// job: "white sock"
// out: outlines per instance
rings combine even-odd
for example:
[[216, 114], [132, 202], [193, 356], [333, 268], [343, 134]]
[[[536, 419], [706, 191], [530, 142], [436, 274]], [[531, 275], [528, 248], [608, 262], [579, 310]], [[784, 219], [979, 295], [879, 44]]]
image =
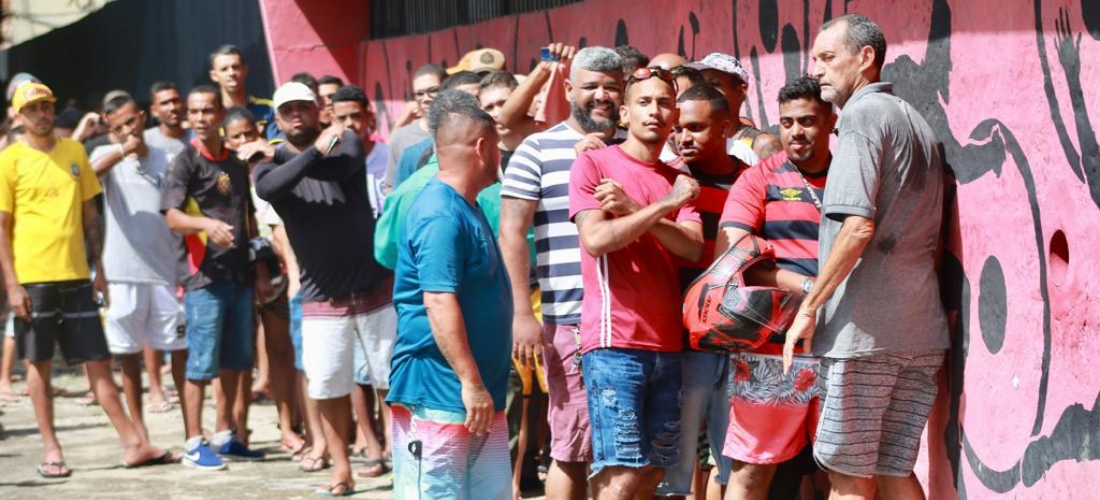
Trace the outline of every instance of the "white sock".
[[202, 444], [203, 436], [199, 436], [193, 437], [187, 440], [185, 444], [185, 450], [193, 450]]
[[217, 447], [221, 447], [232, 439], [233, 435], [231, 430], [226, 430], [214, 433], [210, 440], [213, 445]]

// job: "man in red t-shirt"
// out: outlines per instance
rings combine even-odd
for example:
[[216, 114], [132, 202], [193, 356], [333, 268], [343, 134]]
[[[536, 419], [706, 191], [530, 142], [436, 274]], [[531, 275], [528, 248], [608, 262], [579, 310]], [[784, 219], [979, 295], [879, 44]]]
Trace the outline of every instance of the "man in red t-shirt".
[[651, 497], [667, 467], [677, 463], [680, 428], [681, 352], [683, 348], [680, 321], [681, 301], [673, 255], [692, 261], [701, 260], [704, 250], [701, 220], [692, 202], [700, 193], [698, 182], [658, 160], [673, 123], [677, 123], [676, 91], [672, 75], [667, 70], [639, 68], [627, 80], [628, 85], [621, 118], [629, 124], [629, 137], [624, 144], [584, 153], [574, 162], [569, 183], [570, 217], [577, 224], [582, 248], [581, 272], [586, 292], [583, 300], [581, 328], [583, 376], [587, 391], [592, 433], [592, 484], [596, 499]]
[[[821, 201], [830, 164], [829, 137], [837, 119], [831, 104], [821, 99], [817, 80], [802, 76], [779, 91], [779, 130], [783, 150], [744, 172], [730, 192], [721, 218], [716, 253], [720, 254], [749, 233], [773, 246], [776, 256], [776, 268], [749, 275], [749, 282], [762, 286], [776, 286], [804, 294], [808, 293], [818, 272], [818, 230], [821, 217]], [[782, 363], [784, 334], [775, 334], [766, 344], [752, 352], [734, 354], [731, 359], [732, 387], [729, 422], [723, 454], [733, 459], [733, 470], [728, 486], [726, 499], [766, 498], [778, 468], [777, 488], [781, 484], [799, 485], [798, 477], [815, 469], [807, 453], [800, 454], [808, 445], [817, 425], [818, 403], [814, 371], [817, 361], [814, 357], [798, 357], [790, 374], [784, 374]]]

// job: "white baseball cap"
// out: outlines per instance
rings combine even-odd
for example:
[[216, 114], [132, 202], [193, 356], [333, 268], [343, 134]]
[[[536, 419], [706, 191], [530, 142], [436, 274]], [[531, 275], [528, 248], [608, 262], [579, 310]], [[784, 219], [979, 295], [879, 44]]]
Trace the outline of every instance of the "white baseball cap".
[[284, 84], [276, 90], [273, 97], [274, 107], [277, 112], [281, 106], [287, 103], [295, 101], [307, 101], [316, 104], [316, 97], [312, 90], [304, 84], [292, 81]]

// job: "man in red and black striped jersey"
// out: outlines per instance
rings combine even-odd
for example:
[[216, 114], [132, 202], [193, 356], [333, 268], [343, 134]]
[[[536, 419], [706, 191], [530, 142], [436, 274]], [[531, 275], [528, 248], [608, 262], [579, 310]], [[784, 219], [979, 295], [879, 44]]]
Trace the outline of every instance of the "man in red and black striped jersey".
[[[722, 214], [716, 251], [720, 254], [747, 234], [753, 234], [775, 247], [776, 268], [748, 276], [752, 284], [785, 288], [804, 294], [808, 293], [818, 272], [818, 239], [822, 198], [830, 162], [829, 136], [837, 120], [831, 104], [821, 99], [817, 80], [802, 76], [779, 91], [779, 130], [783, 151], [745, 171], [731, 191]], [[818, 415], [818, 398], [814, 387], [816, 358], [798, 357], [792, 370], [786, 376], [782, 368], [783, 334], [776, 334], [768, 343], [752, 352], [735, 354], [731, 359], [733, 374], [729, 424], [723, 455], [734, 459], [733, 472], [726, 498], [767, 498], [770, 484], [779, 464], [795, 458], [808, 446], [816, 428]], [[799, 481], [782, 481], [796, 486]]]
[[[700, 184], [700, 196], [694, 201], [702, 220], [705, 243], [704, 258], [695, 263], [673, 258], [678, 268], [681, 293], [710, 265], [714, 258], [713, 252], [719, 229], [719, 220], [731, 187], [747, 165], [726, 151], [726, 138], [735, 127], [738, 119], [722, 92], [707, 84], [694, 85], [677, 97], [680, 118], [673, 135], [680, 157], [670, 165], [689, 172]], [[729, 357], [722, 353], [689, 351], [683, 353], [680, 458], [679, 464], [668, 469], [658, 491], [660, 495], [678, 497], [690, 495], [700, 428], [705, 419], [711, 451], [719, 467], [718, 483], [727, 484], [732, 461], [720, 455], [728, 422], [728, 379]]]

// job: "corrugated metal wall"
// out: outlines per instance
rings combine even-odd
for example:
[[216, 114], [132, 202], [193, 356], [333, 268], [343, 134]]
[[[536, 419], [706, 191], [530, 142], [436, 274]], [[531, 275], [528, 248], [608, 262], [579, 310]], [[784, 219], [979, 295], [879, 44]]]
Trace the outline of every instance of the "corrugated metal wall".
[[474, 23], [501, 16], [546, 9], [579, 2], [583, 0], [371, 0], [371, 39], [377, 39], [425, 33], [460, 25]]

